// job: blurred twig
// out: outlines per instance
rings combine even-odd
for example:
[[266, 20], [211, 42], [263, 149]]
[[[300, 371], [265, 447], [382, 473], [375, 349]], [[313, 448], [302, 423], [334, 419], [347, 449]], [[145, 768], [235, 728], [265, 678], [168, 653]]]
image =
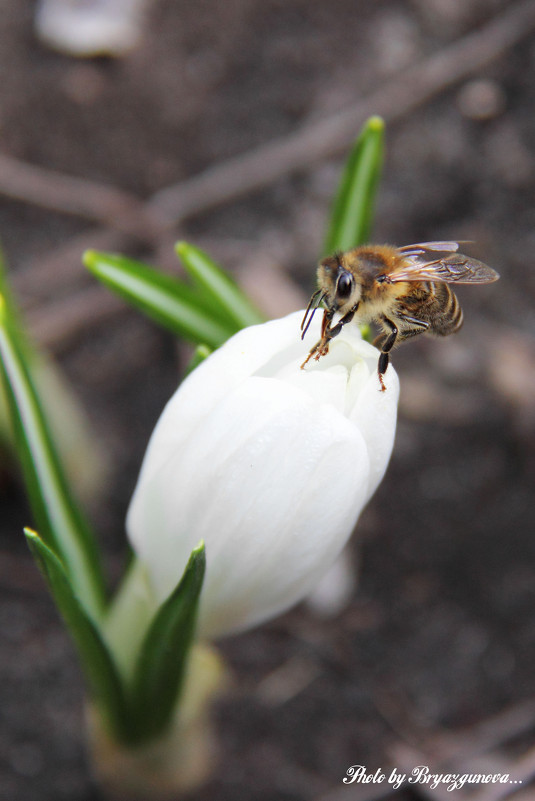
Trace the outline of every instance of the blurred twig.
[[[435, 734], [430, 732], [425, 739], [425, 746], [417, 748], [398, 741], [391, 749], [391, 764], [407, 774], [417, 765], [427, 765], [433, 773], [481, 773], [486, 774], [507, 773], [516, 784], [467, 785], [455, 791], [456, 797], [470, 801], [498, 801], [525, 787], [535, 776], [535, 749], [530, 749], [520, 759], [510, 760], [503, 750], [509, 741], [535, 728], [535, 698], [508, 708], [497, 715], [458, 733], [440, 731]], [[452, 796], [445, 783], [432, 790], [425, 784], [411, 785], [411, 790], [423, 797], [442, 801]]]
[[30, 329], [32, 334], [40, 343], [57, 352], [66, 341], [70, 342], [72, 338], [86, 327], [93, 326], [99, 322], [127, 311], [128, 307], [115, 295], [99, 286], [83, 287], [72, 295], [50, 302], [34, 311], [30, 316]]
[[461, 756], [466, 759], [483, 754], [534, 728], [535, 728], [535, 699], [531, 699], [509, 707], [500, 713], [477, 724], [469, 729], [456, 734], [444, 733], [438, 736], [434, 741], [439, 749], [441, 763], [447, 764]]
[[188, 217], [268, 185], [286, 174], [298, 171], [349, 148], [354, 139], [357, 131], [368, 117], [375, 114], [383, 117], [387, 123], [396, 120], [491, 62], [528, 35], [535, 25], [535, 4], [530, 0], [513, 5], [478, 31], [471, 33], [432, 56], [404, 70], [349, 108], [318, 122], [308, 124], [296, 133], [210, 168], [199, 175], [156, 193], [148, 204], [149, 209], [157, 210], [176, 223]]
[[[324, 120], [306, 125], [299, 131], [207, 169], [199, 175], [157, 192], [145, 203], [122, 190], [37, 167], [0, 155], [0, 193], [53, 210], [89, 219], [103, 227], [82, 233], [45, 256], [40, 255], [38, 269], [28, 268], [15, 276], [15, 288], [23, 294], [27, 290], [38, 306], [40, 294], [47, 297], [58, 283], [64, 284], [67, 275], [72, 276], [72, 263], [79, 264], [80, 253], [87, 248], [110, 250], [125, 250], [131, 241], [144, 243], [154, 248], [169, 238], [174, 228], [185, 219], [269, 185], [282, 176], [302, 170], [319, 161], [347, 149], [364, 120], [372, 114], [381, 114], [388, 123], [397, 120], [499, 57], [532, 32], [535, 25], [535, 2], [524, 0], [510, 6], [482, 27], [398, 74], [349, 108]], [[71, 314], [56, 318], [52, 339], [55, 344], [71, 335], [78, 324], [81, 330], [94, 313], [103, 316], [102, 293], [96, 293], [92, 296], [86, 295], [81, 303], [85, 312], [76, 322]], [[110, 305], [109, 315], [115, 311]]]
[[298, 171], [346, 149], [353, 142], [356, 132], [368, 116], [379, 113], [388, 123], [398, 119], [496, 59], [530, 34], [535, 24], [535, 4], [530, 0], [524, 0], [513, 5], [476, 31], [445, 47], [438, 53], [407, 68], [347, 109], [320, 121], [308, 124], [299, 131], [207, 169], [199, 175], [158, 191], [145, 204], [121, 190], [28, 165], [6, 156], [0, 157], [0, 193], [66, 213], [79, 215], [135, 235], [151, 239], [187, 218], [266, 186], [284, 175]]
[[506, 771], [512, 778], [513, 784], [497, 784], [479, 791], [472, 796], [470, 801], [500, 801], [510, 796], [531, 782], [535, 777], [535, 748], [532, 748], [518, 760], [508, 762], [506, 766]]
[[152, 238], [159, 235], [164, 221], [153, 218], [153, 212], [141, 200], [130, 194], [114, 187], [81, 178], [63, 174], [56, 171], [37, 166], [0, 153], [0, 192], [8, 197], [42, 207], [54, 211], [90, 220], [118, 230], [137, 238]]
[[[480, 773], [485, 774], [508, 773], [514, 783], [482, 785], [466, 785], [461, 789], [455, 790], [455, 798], [461, 801], [500, 801], [521, 790], [529, 790], [529, 785], [535, 777], [535, 748], [529, 749], [521, 758], [509, 759], [503, 750], [509, 742], [535, 728], [535, 698], [507, 708], [499, 714], [461, 732], [448, 732], [441, 730], [423, 730], [421, 726], [411, 726], [410, 721], [405, 723], [403, 729], [409, 733], [409, 742], [398, 739], [391, 747], [389, 763], [381, 769], [388, 776], [393, 768], [402, 773], [410, 774], [415, 766], [427, 765], [432, 773]], [[398, 792], [386, 783], [374, 785], [345, 785], [318, 797], [315, 801], [375, 801], [395, 798]], [[445, 801], [453, 797], [453, 793], [447, 790], [447, 784], [441, 784], [432, 790], [427, 784], [406, 784], [399, 788], [399, 792], [409, 787], [414, 796], [432, 801]], [[373, 773], [377, 766], [367, 766], [367, 773]], [[422, 745], [414, 746], [419, 740]]]

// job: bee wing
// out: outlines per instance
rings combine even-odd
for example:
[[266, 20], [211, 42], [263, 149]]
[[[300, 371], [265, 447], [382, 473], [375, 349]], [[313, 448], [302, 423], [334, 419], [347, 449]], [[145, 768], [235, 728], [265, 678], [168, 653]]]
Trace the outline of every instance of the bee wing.
[[433, 242], [407, 246], [399, 249], [399, 253], [404, 257], [401, 265], [388, 276], [392, 282], [411, 281], [430, 281], [448, 283], [488, 283], [496, 281], [500, 276], [497, 272], [480, 261], [456, 252], [459, 246], [459, 242]]
[[438, 241], [432, 242], [421, 243], [405, 246], [398, 249], [399, 253], [406, 255], [416, 255], [421, 254], [423, 255], [429, 252], [435, 253], [436, 251], [448, 253], [458, 251], [459, 246], [459, 242], [455, 241]]

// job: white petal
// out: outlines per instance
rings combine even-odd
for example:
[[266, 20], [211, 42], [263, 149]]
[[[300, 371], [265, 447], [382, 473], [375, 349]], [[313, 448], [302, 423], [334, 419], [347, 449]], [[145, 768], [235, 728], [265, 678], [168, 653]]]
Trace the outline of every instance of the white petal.
[[347, 546], [340, 554], [325, 574], [319, 580], [312, 593], [306, 600], [307, 607], [316, 615], [326, 618], [334, 617], [347, 607], [355, 590], [357, 582], [356, 577], [356, 569], [351, 555]]
[[296, 312], [284, 318], [244, 329], [236, 334], [212, 354], [189, 375], [167, 404], [153, 432], [142, 469], [144, 479], [157, 470], [179, 449], [195, 427], [202, 426], [221, 400], [234, 388], [256, 371], [260, 371], [277, 355], [294, 347], [299, 354], [299, 327], [303, 312]]
[[201, 631], [210, 636], [235, 631], [268, 618], [301, 599], [334, 560], [350, 534], [368, 491], [368, 454], [359, 431], [329, 405], [317, 404], [301, 392], [272, 379], [252, 377], [218, 406], [201, 431], [197, 431], [149, 483], [138, 487], [128, 518], [129, 535], [139, 555], [146, 561], [157, 591], [162, 598], [174, 587], [192, 549], [202, 537], [207, 547], [207, 573], [201, 601]]
[[[126, 522], [132, 544], [148, 568], [156, 594], [162, 599], [175, 587], [193, 548], [204, 538], [207, 550], [207, 572], [200, 607], [200, 631], [207, 636], [220, 636], [260, 622], [288, 608], [311, 591], [345, 544], [362, 508], [384, 473], [393, 443], [398, 390], [397, 377], [391, 367], [386, 375], [387, 392], [381, 392], [377, 374], [377, 350], [361, 339], [357, 326], [347, 326], [332, 343], [328, 355], [300, 370], [309, 348], [300, 340], [301, 311], [282, 319], [243, 330], [217, 351], [187, 379], [168, 404], [153, 434]], [[321, 317], [317, 314], [309, 332], [314, 342], [319, 338]]]
[[370, 462], [370, 482], [368, 490], [367, 499], [371, 498], [384, 475], [394, 443], [396, 424], [396, 417], [399, 394], [399, 383], [398, 376], [390, 365], [384, 377], [385, 391], [381, 391], [376, 370], [371, 374], [359, 393], [354, 406], [349, 415], [349, 419], [357, 424], [367, 446]]

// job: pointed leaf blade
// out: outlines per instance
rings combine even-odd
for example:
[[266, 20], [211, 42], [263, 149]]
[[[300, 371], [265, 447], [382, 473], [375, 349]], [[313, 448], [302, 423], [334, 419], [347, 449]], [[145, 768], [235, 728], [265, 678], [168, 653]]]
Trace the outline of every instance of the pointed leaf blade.
[[178, 242], [175, 247], [177, 253], [187, 271], [199, 287], [203, 297], [212, 299], [225, 314], [230, 324], [236, 326], [236, 330], [264, 322], [264, 318], [229, 275], [204, 252], [199, 248], [185, 242]]
[[45, 542], [61, 557], [78, 596], [95, 618], [99, 617], [105, 605], [104, 577], [100, 564], [96, 542], [70, 488], [56, 452], [45, 415], [28, 367], [25, 348], [18, 342], [17, 331], [2, 296], [0, 296], [0, 365], [16, 438], [18, 454], [22, 465], [26, 487], [37, 523], [42, 531]]
[[195, 350], [193, 355], [185, 371], [185, 376], [189, 375], [199, 365], [213, 352], [210, 348], [205, 345], [198, 345]]
[[369, 241], [373, 216], [375, 198], [382, 168], [384, 145], [384, 123], [380, 117], [371, 117], [366, 123], [351, 152], [343, 172], [334, 204], [325, 244], [324, 256], [339, 251], [345, 251]]
[[124, 741], [128, 740], [131, 731], [124, 688], [112, 656], [96, 625], [74, 593], [63, 564], [37, 533], [29, 529], [24, 529], [29, 547], [44, 577], [52, 596], [74, 642], [92, 694], [115, 736]]
[[[49, 423], [59, 456], [61, 457], [72, 483], [82, 495], [92, 497], [101, 485], [101, 478], [106, 468], [106, 461], [100, 446], [96, 443], [82, 409], [58, 366], [50, 355], [42, 350], [27, 333], [16, 301], [10, 287], [2, 251], [0, 246], [0, 291], [5, 301], [5, 311], [12, 333], [25, 356], [26, 365]], [[13, 452], [16, 448], [4, 386], [0, 375], [0, 447]], [[79, 458], [83, 451], [83, 459]]]
[[133, 685], [133, 697], [139, 722], [138, 729], [140, 739], [153, 737], [162, 732], [171, 720], [183, 681], [188, 654], [194, 633], [198, 603], [205, 573], [205, 545], [201, 543], [192, 553], [183, 575], [177, 587], [156, 613], [143, 642], [136, 667]]
[[216, 349], [237, 330], [228, 324], [226, 317], [221, 315], [213, 305], [207, 308], [193, 288], [173, 277], [162, 273], [144, 264], [122, 256], [88, 251], [83, 256], [84, 263], [94, 276], [128, 302], [174, 334], [196, 344], [205, 344]]

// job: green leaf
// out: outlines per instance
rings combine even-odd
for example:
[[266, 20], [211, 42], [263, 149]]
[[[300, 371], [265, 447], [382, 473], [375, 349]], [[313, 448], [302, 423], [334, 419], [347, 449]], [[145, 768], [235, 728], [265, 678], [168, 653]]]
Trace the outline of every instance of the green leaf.
[[105, 606], [104, 578], [100, 565], [96, 543], [70, 489], [54, 447], [48, 424], [30, 374], [25, 351], [4, 300], [0, 294], [0, 365], [13, 424], [18, 453], [22, 466], [27, 490], [35, 518], [47, 545], [58, 554], [64, 564], [77, 595], [90, 613], [97, 619]]
[[200, 249], [185, 242], [178, 242], [175, 247], [177, 253], [187, 271], [201, 291], [203, 298], [211, 298], [225, 314], [230, 324], [237, 326], [237, 330], [252, 325], [264, 322], [265, 319], [229, 275], [204, 252]]
[[382, 167], [384, 143], [384, 124], [382, 119], [375, 116], [368, 120], [353, 147], [343, 173], [334, 204], [325, 244], [324, 254], [328, 255], [338, 251], [345, 251], [369, 241], [373, 216], [375, 197]]
[[12, 324], [16, 315], [14, 311], [14, 304], [10, 287], [7, 280], [5, 268], [5, 261], [3, 252], [0, 249], [0, 293], [3, 298], [4, 315], [9, 318]]
[[[4, 318], [9, 324], [14, 335], [16, 336], [20, 346], [25, 350], [28, 357], [30, 356], [29, 352], [29, 344], [22, 326], [9, 284], [7, 280], [4, 255], [0, 250], [0, 296], [2, 296], [2, 313]], [[0, 439], [7, 447], [11, 444], [13, 432], [12, 432], [9, 419], [10, 415], [7, 406], [7, 400], [2, 382], [0, 382]]]
[[148, 630], [141, 648], [134, 675], [132, 696], [138, 722], [137, 728], [139, 740], [149, 739], [163, 732], [174, 714], [176, 704], [183, 682], [189, 649], [193, 638], [199, 598], [205, 573], [205, 550], [202, 542], [192, 553], [181, 580], [169, 598], [161, 605]]
[[85, 265], [99, 280], [152, 319], [175, 334], [195, 344], [206, 344], [215, 349], [225, 342], [236, 331], [236, 327], [229, 324], [225, 315], [218, 312], [214, 305], [207, 306], [194, 288], [171, 276], [161, 273], [146, 265], [122, 256], [88, 251], [83, 256]]
[[29, 547], [45, 579], [59, 611], [76, 646], [93, 697], [106, 720], [111, 731], [116, 737], [125, 741], [130, 737], [131, 729], [124, 688], [110, 651], [101, 636], [98, 628], [74, 592], [64, 566], [60, 560], [38, 535], [30, 529], [24, 529]]
[[[12, 435], [11, 428], [9, 422], [9, 414], [7, 408], [7, 401], [4, 396], [3, 386], [0, 381], [0, 448], [9, 447]], [[2, 251], [0, 251], [0, 296], [2, 297], [3, 313], [6, 316], [10, 314], [11, 305], [10, 290], [6, 280], [4, 256]]]
[[[22, 318], [8, 282], [3, 256], [0, 249], [0, 292], [4, 297], [6, 315], [12, 331], [25, 358], [26, 365], [50, 425], [51, 432], [71, 483], [83, 497], [93, 497], [101, 482], [106, 466], [104, 454], [91, 432], [85, 414], [60, 369], [49, 354], [42, 351], [25, 330]], [[16, 445], [3, 383], [0, 376], [0, 447], [15, 454]]]

